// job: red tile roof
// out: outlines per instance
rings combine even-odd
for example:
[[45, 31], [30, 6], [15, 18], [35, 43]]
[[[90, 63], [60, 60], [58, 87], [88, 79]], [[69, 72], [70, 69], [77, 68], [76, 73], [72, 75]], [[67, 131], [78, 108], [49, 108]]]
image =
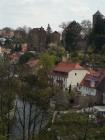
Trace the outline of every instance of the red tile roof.
[[55, 67], [53, 71], [56, 72], [63, 72], [67, 73], [71, 71], [71, 70], [82, 69], [82, 68], [77, 62], [76, 64], [72, 63], [62, 62], [60, 63]]

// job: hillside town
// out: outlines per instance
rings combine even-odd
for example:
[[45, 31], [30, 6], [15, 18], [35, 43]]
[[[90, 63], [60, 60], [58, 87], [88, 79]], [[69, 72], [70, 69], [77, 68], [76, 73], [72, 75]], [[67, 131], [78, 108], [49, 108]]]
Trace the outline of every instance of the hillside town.
[[62, 23], [60, 26], [63, 32], [53, 31], [49, 23], [46, 29], [42, 27], [38, 28], [18, 27], [17, 29], [6, 27], [0, 30], [0, 140], [105, 140], [105, 16], [98, 10], [92, 17], [92, 22], [88, 20], [83, 20], [81, 23], [74, 21], [67, 23]]

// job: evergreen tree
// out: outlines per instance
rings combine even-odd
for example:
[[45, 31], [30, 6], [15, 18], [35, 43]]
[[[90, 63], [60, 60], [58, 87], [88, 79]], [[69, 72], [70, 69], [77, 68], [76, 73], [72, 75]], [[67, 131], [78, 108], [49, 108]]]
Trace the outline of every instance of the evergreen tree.
[[81, 28], [80, 24], [75, 21], [72, 22], [67, 26], [63, 32], [63, 34], [65, 41], [64, 40], [65, 44], [65, 49], [70, 52], [71, 51], [75, 51], [75, 48], [78, 42], [78, 40], [80, 36]]
[[48, 24], [47, 29], [47, 38], [46, 43], [48, 47], [48, 44], [52, 43], [51, 42], [51, 36], [52, 30], [50, 24]]

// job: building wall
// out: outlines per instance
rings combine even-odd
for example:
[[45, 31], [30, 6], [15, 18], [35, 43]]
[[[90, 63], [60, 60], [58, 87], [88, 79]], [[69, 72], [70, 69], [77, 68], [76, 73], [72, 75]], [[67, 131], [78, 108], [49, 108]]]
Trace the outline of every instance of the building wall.
[[73, 70], [71, 71], [66, 75], [59, 74], [61, 75], [57, 74], [54, 74], [53, 77], [53, 82], [54, 84], [64, 88], [65, 89], [69, 89], [69, 88], [71, 84], [71, 88], [77, 87], [77, 85], [79, 85], [82, 81], [87, 73], [90, 73], [86, 70]]
[[[98, 89], [86, 87], [82, 86], [83, 87], [78, 87], [77, 91], [78, 90], [81, 94], [80, 95], [81, 98], [87, 97], [85, 98], [89, 97], [90, 98], [89, 101], [91, 101], [94, 105], [95, 104], [100, 105], [105, 104], [105, 96], [103, 97], [102, 93], [97, 90]], [[92, 100], [90, 100], [90, 99], [91, 99]]]
[[82, 107], [89, 107], [89, 105], [92, 105], [93, 103], [93, 105], [97, 103], [97, 101], [96, 96], [88, 96], [90, 95], [84, 96], [78, 95], [78, 99], [77, 97], [78, 101], [78, 104]]
[[79, 91], [80, 91], [82, 95], [87, 95], [96, 96], [97, 91], [95, 90], [97, 89], [86, 87], [82, 87], [84, 86], [80, 87]]
[[102, 15], [98, 14], [100, 15], [95, 14], [94, 16], [93, 14], [93, 28], [95, 28], [95, 26], [99, 21], [102, 22], [104, 20]]
[[54, 75], [53, 77], [52, 75], [53, 81], [53, 83], [58, 86], [64, 89], [68, 88], [67, 87], [67, 77], [66, 76], [58, 75]]
[[82, 81], [86, 75], [88, 73], [90, 73], [86, 70], [73, 70], [69, 72], [67, 80], [67, 87], [68, 89], [71, 84], [71, 87], [75, 87], [82, 82]]
[[6, 28], [4, 29], [3, 29], [1, 34], [3, 37], [12, 38], [14, 35], [14, 31], [10, 30], [12, 29]]
[[98, 92], [98, 94], [97, 98], [101, 97], [100, 98], [100, 102], [105, 105], [105, 76], [103, 74], [103, 78], [99, 84], [97, 88]]
[[[42, 49], [46, 47], [46, 41], [47, 35], [45, 30], [43, 29], [45, 28], [40, 27], [42, 28], [36, 28], [32, 29], [29, 33], [29, 45], [33, 47], [34, 49], [38, 50]], [[31, 49], [32, 49], [32, 48], [31, 47]]]
[[96, 97], [98, 106], [99, 105], [105, 104], [103, 103], [104, 99], [103, 101], [104, 97], [103, 99], [103, 93], [102, 92], [97, 90]]
[[56, 43], [54, 44], [59, 44], [60, 42], [60, 33], [59, 33], [55, 31], [55, 32], [52, 33], [51, 38], [51, 42]]

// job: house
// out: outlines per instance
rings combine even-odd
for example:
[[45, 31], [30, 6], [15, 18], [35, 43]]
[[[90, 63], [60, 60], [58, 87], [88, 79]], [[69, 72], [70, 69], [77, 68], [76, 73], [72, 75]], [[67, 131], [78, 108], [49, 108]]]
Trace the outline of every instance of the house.
[[46, 40], [47, 36], [46, 32], [43, 27], [39, 28], [32, 28], [34, 29], [30, 30], [29, 35], [29, 47], [30, 45], [29, 50], [31, 50], [32, 52], [32, 50], [36, 51], [40, 51], [44, 49], [46, 46]]
[[60, 36], [61, 36], [59, 32], [56, 31], [52, 33], [51, 36], [51, 42], [57, 44], [61, 43], [60, 42]]
[[87, 73], [90, 73], [88, 72], [90, 71], [86, 70], [77, 63], [78, 64], [66, 62], [62, 62], [58, 64], [53, 70], [51, 75], [50, 76], [53, 82], [53, 84], [54, 84], [64, 89], [67, 89], [72, 88], [72, 89], [78, 86], [84, 78]]
[[86, 75], [81, 83], [78, 87], [78, 91], [80, 91], [81, 95], [85, 96], [89, 96], [93, 97], [94, 102], [93, 100], [93, 102], [97, 104], [102, 104], [102, 101], [103, 95], [100, 89], [99, 88], [101, 84], [102, 80], [103, 82], [104, 76], [105, 78], [104, 72], [96, 71], [98, 72], [93, 73], [93, 72], [89, 74], [86, 74]]
[[7, 27], [5, 28], [1, 31], [1, 36], [5, 38], [12, 38], [14, 35], [14, 31], [10, 28]]

